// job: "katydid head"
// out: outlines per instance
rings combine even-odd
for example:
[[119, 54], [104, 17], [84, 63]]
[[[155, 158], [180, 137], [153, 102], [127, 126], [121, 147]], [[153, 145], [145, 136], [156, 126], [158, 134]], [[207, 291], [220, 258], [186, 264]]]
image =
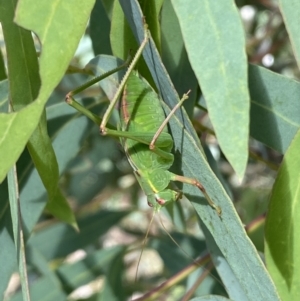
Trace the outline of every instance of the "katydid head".
[[181, 198], [182, 194], [181, 192], [169, 189], [164, 189], [164, 190], [147, 196], [148, 204], [151, 207], [153, 207], [154, 211], [157, 212], [164, 206], [172, 202], [176, 201]]

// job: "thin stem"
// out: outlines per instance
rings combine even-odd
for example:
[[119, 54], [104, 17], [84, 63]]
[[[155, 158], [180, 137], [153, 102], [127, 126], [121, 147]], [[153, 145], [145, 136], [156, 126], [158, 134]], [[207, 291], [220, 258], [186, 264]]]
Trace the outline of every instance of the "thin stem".
[[163, 283], [150, 292], [147, 293], [143, 296], [132, 301], [148, 301], [157, 300], [157, 299], [162, 293], [170, 288], [184, 279], [194, 271], [200, 266], [204, 264], [210, 260], [210, 258], [209, 254], [206, 255], [196, 260], [190, 265], [185, 268]]
[[187, 292], [181, 300], [182, 301], [186, 301], [190, 300], [194, 293], [198, 287], [204, 280], [209, 274], [213, 267], [213, 265], [211, 262], [205, 269], [203, 273], [199, 276], [197, 280], [193, 285]]

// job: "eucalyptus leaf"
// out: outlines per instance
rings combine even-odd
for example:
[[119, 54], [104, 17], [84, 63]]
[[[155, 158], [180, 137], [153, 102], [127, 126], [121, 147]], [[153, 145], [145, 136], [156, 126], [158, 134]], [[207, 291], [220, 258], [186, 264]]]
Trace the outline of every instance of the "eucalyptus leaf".
[[250, 98], [247, 85], [247, 59], [245, 49], [245, 40], [243, 26], [236, 6], [234, 1], [223, 0], [217, 1], [204, 0], [188, 3], [181, 0], [172, 0], [173, 6], [178, 18], [189, 59], [207, 103], [210, 118], [214, 128], [220, 146], [224, 154], [237, 174], [239, 178], [243, 178], [248, 158], [249, 113], [250, 103]]
[[279, 0], [279, 5], [281, 12], [283, 16], [285, 25], [289, 34], [289, 38], [291, 41], [293, 48], [295, 57], [299, 68], [300, 68], [300, 49], [299, 28], [299, 24], [298, 20], [300, 12], [300, 2], [296, 0]]
[[300, 263], [297, 255], [300, 249], [299, 232], [298, 222], [300, 217], [300, 172], [299, 174], [300, 166], [299, 154], [300, 140], [300, 132], [299, 130], [286, 153], [276, 179], [271, 196], [265, 228], [265, 248], [266, 260], [268, 267], [282, 300], [295, 300], [300, 297], [299, 286], [299, 271]]
[[300, 127], [300, 109], [299, 105], [300, 83], [296, 81], [270, 71], [265, 68], [253, 65], [249, 65], [249, 84], [251, 99], [250, 132], [251, 136], [283, 154], [284, 154]]
[[[14, 162], [17, 160], [38, 123], [45, 104], [50, 94], [61, 78], [66, 69], [74, 53], [80, 38], [85, 29], [94, 0], [91, 0], [83, 2], [79, 1], [73, 4], [73, 11], [68, 10], [68, 4], [62, 1], [57, 1], [58, 6], [53, 2], [38, 2], [30, 0], [20, 0], [18, 4], [15, 20], [19, 25], [34, 31], [39, 36], [43, 49], [40, 59], [40, 68], [41, 86], [37, 100], [22, 110], [9, 114], [0, 114], [0, 132], [4, 133], [0, 145], [0, 152], [3, 159], [3, 163], [0, 168], [0, 182], [2, 182], [7, 172]], [[8, 6], [5, 5], [6, 9], [1, 9], [0, 16], [1, 20], [6, 17]], [[61, 35], [57, 35], [57, 29], [64, 23], [64, 30]], [[1, 7], [5, 1], [2, 0]], [[32, 10], [27, 10], [29, 6]], [[64, 43], [67, 39], [68, 43]], [[33, 14], [36, 17], [32, 18]]]

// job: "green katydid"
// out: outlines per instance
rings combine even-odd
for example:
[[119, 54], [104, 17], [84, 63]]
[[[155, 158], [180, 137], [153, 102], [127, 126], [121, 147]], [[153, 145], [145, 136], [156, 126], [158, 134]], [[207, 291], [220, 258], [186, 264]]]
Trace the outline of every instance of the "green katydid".
[[[170, 188], [170, 183], [176, 181], [193, 185], [199, 188], [207, 200], [210, 206], [216, 210], [218, 215], [221, 215], [221, 208], [212, 201], [202, 184], [197, 180], [172, 173], [169, 170], [173, 163], [174, 157], [172, 153], [173, 141], [172, 137], [168, 132], [166, 126], [169, 120], [174, 113], [188, 97], [188, 93], [184, 94], [182, 98], [166, 118], [157, 94], [146, 81], [140, 78], [134, 68], [143, 51], [144, 48], [148, 41], [150, 34], [145, 25], [145, 37], [139, 48], [119, 86], [119, 87], [103, 117], [102, 121], [96, 116], [77, 102], [73, 96], [100, 80], [124, 67], [123, 65], [101, 76], [96, 78], [75, 90], [71, 91], [66, 97], [67, 103], [91, 119], [100, 126], [100, 134], [118, 137], [136, 177], [148, 200], [148, 204], [157, 211], [163, 206], [180, 198], [181, 192], [175, 190]], [[107, 125], [109, 119], [119, 99], [120, 126], [117, 130], [109, 128]]]

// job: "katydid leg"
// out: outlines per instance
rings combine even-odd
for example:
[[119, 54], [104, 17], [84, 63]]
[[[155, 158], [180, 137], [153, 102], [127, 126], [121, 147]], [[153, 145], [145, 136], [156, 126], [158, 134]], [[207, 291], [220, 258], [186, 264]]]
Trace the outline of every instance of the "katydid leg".
[[[147, 133], [143, 132], [139, 133], [129, 132], [116, 130], [111, 128], [106, 127], [105, 131], [105, 135], [107, 135], [119, 138], [128, 138], [141, 143], [148, 145], [153, 137], [154, 133]], [[80, 112], [91, 120], [99, 126], [102, 121], [102, 119], [83, 106], [78, 102], [71, 96], [66, 98], [66, 102], [75, 109]], [[164, 147], [172, 145], [173, 141], [170, 138], [169, 134], [162, 133], [158, 138], [159, 138], [157, 145], [160, 147]], [[157, 148], [152, 150], [153, 152], [162, 157], [169, 160], [173, 158], [173, 155], [160, 149], [161, 148]]]
[[215, 204], [211, 199], [207, 193], [204, 187], [200, 182], [193, 178], [190, 178], [174, 174], [171, 175], [173, 175], [172, 180], [188, 184], [195, 186], [200, 189], [201, 193], [202, 192], [210, 206], [216, 210], [218, 215], [221, 216], [222, 211], [220, 207]]
[[74, 96], [105, 78], [129, 66], [129, 64], [131, 59], [129, 56], [128, 59], [121, 65], [99, 76], [95, 77], [89, 81], [88, 81], [79, 87], [71, 91], [66, 95], [65, 99], [66, 103], [73, 107], [75, 109], [80, 112], [91, 120], [99, 126], [101, 125], [102, 119], [95, 114], [94, 114], [74, 99]]
[[71, 91], [66, 95], [65, 99], [68, 104], [70, 104], [72, 98], [74, 102], [73, 96], [74, 96], [88, 88], [104, 79], [109, 76], [123, 69], [128, 67], [130, 64], [131, 59], [130, 56], [129, 56], [127, 60], [121, 65], [109, 71], [104, 73], [99, 76], [93, 78], [77, 88]]
[[99, 126], [102, 120], [102, 119], [83, 106], [78, 102], [70, 95], [71, 91], [66, 98], [66, 102], [72, 107], [87, 117], [91, 120], [96, 124]]
[[[115, 68], [101, 75], [94, 78], [77, 88], [71, 91], [66, 95], [65, 99], [68, 104], [86, 116], [98, 125], [100, 126], [100, 131], [103, 135], [107, 134], [106, 126], [114, 108], [125, 86], [128, 79], [138, 60], [141, 55], [144, 48], [148, 41], [149, 37], [149, 33], [146, 23], [144, 26], [144, 33], [145, 37], [137, 52], [137, 53], [133, 59], [130, 64], [130, 56], [122, 65]], [[91, 86], [112, 74], [113, 74], [125, 68], [128, 67], [127, 71], [121, 82], [118, 90], [106, 111], [102, 119], [97, 116], [89, 111], [89, 110], [85, 108], [75, 100], [73, 96], [74, 96]]]
[[[149, 138], [153, 137], [153, 133], [137, 132], [138, 133], [122, 131], [114, 130], [107, 128], [105, 130], [105, 135], [114, 136], [114, 137], [123, 138], [127, 138], [141, 143], [147, 145], [149, 145]], [[152, 150], [151, 150], [159, 156], [168, 160], [172, 160], [174, 155], [168, 152], [167, 152], [160, 148], [156, 148]], [[166, 147], [173, 144], [173, 143], [172, 139], [168, 139], [170, 138], [169, 134], [163, 133], [166, 135], [162, 135], [161, 134], [159, 143], [160, 147], [162, 145]]]
[[190, 89], [187, 93], [185, 93], [181, 99], [177, 104], [171, 111], [167, 117], [165, 119], [153, 137], [153, 138], [149, 146], [150, 149], [153, 150], [155, 149], [155, 145], [157, 140], [161, 134], [163, 130], [169, 121], [172, 116], [179, 107], [181, 107], [181, 106], [186, 99], [188, 99], [188, 94], [190, 93]]
[[126, 73], [123, 78], [117, 91], [109, 105], [103, 117], [102, 121], [100, 125], [100, 132], [102, 135], [106, 135], [107, 131], [106, 126], [115, 106], [116, 106], [117, 103], [121, 95], [122, 94], [128, 79], [130, 75], [137, 63], [149, 39], [150, 32], [149, 34], [148, 28], [146, 24], [144, 24], [144, 39], [141, 44], [135, 56], [130, 64]]

